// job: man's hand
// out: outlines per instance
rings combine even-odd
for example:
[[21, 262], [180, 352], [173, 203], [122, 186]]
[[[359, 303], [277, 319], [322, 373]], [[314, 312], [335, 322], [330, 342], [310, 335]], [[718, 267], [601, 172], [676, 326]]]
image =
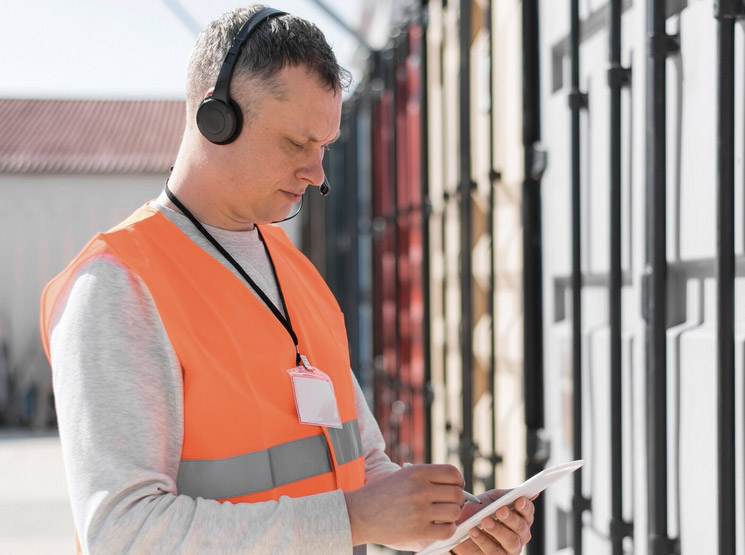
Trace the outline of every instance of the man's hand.
[[462, 517], [461, 508], [465, 502], [463, 491], [464, 479], [459, 470], [451, 465], [438, 464], [410, 466], [372, 480], [359, 489], [345, 493], [354, 545], [367, 543], [390, 544], [402, 544], [426, 540], [432, 541], [447, 538], [454, 533], [458, 519]]
[[[480, 521], [481, 529], [475, 527], [469, 532], [470, 538], [451, 551], [457, 555], [474, 555], [478, 554], [499, 555], [517, 555], [521, 553], [524, 545], [530, 540], [531, 536], [530, 528], [533, 522], [534, 514], [534, 504], [524, 496], [516, 500], [513, 510], [503, 506], [492, 516], [488, 516]], [[498, 489], [479, 495], [484, 503], [491, 503], [509, 491]], [[482, 506], [470, 503], [464, 507], [462, 516], [459, 521], [463, 521], [480, 510]]]

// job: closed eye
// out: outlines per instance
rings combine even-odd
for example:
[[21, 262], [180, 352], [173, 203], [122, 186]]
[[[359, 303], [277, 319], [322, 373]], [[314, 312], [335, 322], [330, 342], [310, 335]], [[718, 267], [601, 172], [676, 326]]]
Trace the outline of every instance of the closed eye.
[[[300, 143], [292, 139], [288, 139], [288, 141], [296, 151], [301, 151], [305, 149], [308, 143]], [[324, 145], [321, 145], [321, 149], [324, 154], [330, 151], [333, 143], [336, 142], [336, 138], [335, 140], [328, 143]]]

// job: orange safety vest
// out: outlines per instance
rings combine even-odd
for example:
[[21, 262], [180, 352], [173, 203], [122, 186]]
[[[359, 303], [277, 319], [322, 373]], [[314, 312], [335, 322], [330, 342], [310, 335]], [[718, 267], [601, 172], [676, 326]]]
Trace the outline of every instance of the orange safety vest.
[[356, 413], [344, 319], [336, 301], [314, 266], [295, 248], [280, 227], [264, 226], [259, 227], [273, 262], [301, 353], [332, 379], [343, 426], [342, 430], [302, 424], [298, 420], [291, 380], [286, 370], [295, 366], [295, 348], [288, 332], [245, 282], [208, 254], [156, 209], [145, 205], [114, 229], [94, 237], [70, 265], [45, 288], [40, 309], [42, 338], [48, 358], [50, 325], [56, 304], [64, 296], [76, 271], [90, 259], [110, 251], [144, 281], [153, 298], [166, 331], [182, 366], [184, 398], [184, 438], [177, 482], [178, 494], [235, 502], [275, 501], [281, 496], [298, 497], [340, 489], [353, 490], [364, 485], [364, 461]]

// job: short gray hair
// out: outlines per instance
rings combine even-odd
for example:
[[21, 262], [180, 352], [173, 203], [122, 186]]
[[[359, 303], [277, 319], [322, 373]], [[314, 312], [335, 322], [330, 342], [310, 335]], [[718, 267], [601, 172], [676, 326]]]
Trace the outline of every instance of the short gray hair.
[[[245, 78], [276, 94], [282, 94], [277, 88], [276, 74], [286, 66], [304, 66], [319, 79], [321, 84], [336, 92], [347, 88], [351, 82], [351, 74], [339, 64], [323, 33], [313, 24], [301, 18], [288, 14], [270, 18], [256, 28], [244, 46], [236, 63], [232, 85], [237, 81], [245, 83]], [[255, 5], [245, 8], [239, 8], [224, 14], [205, 28], [198, 37], [188, 64], [187, 75], [187, 116], [193, 121], [198, 107], [208, 89], [214, 86], [226, 54], [239, 30], [249, 17], [265, 6]], [[234, 89], [231, 85], [231, 97]]]

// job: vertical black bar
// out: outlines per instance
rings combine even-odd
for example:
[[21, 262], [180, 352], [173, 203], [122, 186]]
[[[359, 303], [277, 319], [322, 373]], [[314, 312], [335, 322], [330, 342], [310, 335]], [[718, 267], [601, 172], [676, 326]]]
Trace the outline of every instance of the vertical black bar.
[[[447, 254], [448, 223], [448, 204], [450, 200], [447, 191], [444, 195], [444, 202], [440, 217], [440, 233], [439, 239], [442, 250], [441, 254], [446, 260]], [[446, 336], [441, 345], [440, 357], [443, 362], [444, 384], [446, 392], [450, 386], [449, 381], [448, 363], [450, 347], [450, 343]], [[447, 271], [443, 276], [439, 293], [440, 299], [439, 299], [443, 312], [443, 319], [447, 319], [448, 312], [447, 309], [448, 294]], [[443, 406], [445, 417], [445, 433], [448, 439], [453, 428], [451, 416], [451, 407], [450, 400], [448, 395], [443, 395]], [[438, 108], [443, 109], [442, 103]], [[448, 455], [451, 453], [448, 448]]]
[[460, 450], [466, 489], [472, 488], [474, 451], [473, 440], [473, 388], [472, 379], [473, 357], [473, 322], [471, 257], [472, 245], [472, 218], [471, 191], [472, 183], [470, 149], [470, 49], [471, 27], [471, 0], [460, 0], [459, 38], [460, 56], [459, 93], [460, 115], [460, 178], [459, 189], [460, 193], [461, 241], [461, 308], [462, 312], [461, 333], [462, 373], [462, 424]]
[[[394, 353], [395, 367], [391, 375], [395, 376], [388, 386], [393, 391], [391, 399], [399, 400], [401, 396], [402, 381], [400, 372], [402, 355], [401, 351], [400, 332], [400, 285], [399, 281], [400, 269], [399, 226], [398, 193], [398, 145], [399, 137], [397, 131], [397, 112], [400, 99], [397, 78], [399, 47], [398, 37], [395, 37], [390, 48], [390, 56], [387, 60], [387, 80], [386, 87], [390, 89], [392, 97], [390, 113], [390, 120], [386, 123], [391, 126], [391, 140], [389, 144], [389, 179], [392, 186], [390, 193], [392, 197], [392, 213], [383, 215], [391, 226], [394, 274], [392, 278], [395, 313], [394, 321], [395, 337]], [[409, 458], [407, 454], [402, 453], [403, 446], [401, 442], [401, 429], [405, 424], [404, 418], [389, 418], [392, 433], [395, 438], [395, 445], [390, 447], [400, 461], [402, 456]]]
[[419, 23], [422, 29], [421, 84], [420, 90], [421, 130], [420, 160], [422, 212], [422, 237], [423, 297], [424, 301], [423, 314], [424, 321], [423, 330], [424, 334], [423, 343], [424, 354], [425, 412], [425, 462], [432, 462], [432, 422], [431, 411], [433, 396], [433, 390], [431, 384], [431, 338], [432, 334], [430, 290], [430, 233], [429, 218], [431, 213], [429, 195], [429, 164], [428, 104], [427, 85], [428, 81], [427, 48], [428, 12], [427, 0], [423, 0], [419, 16]]
[[717, 347], [718, 377], [718, 473], [719, 555], [734, 555], [736, 542], [735, 509], [735, 381], [734, 339], [735, 265], [734, 240], [734, 171], [735, 161], [734, 98], [735, 78], [734, 19], [720, 16], [718, 24], [718, 142], [717, 146], [718, 186], [717, 295], [717, 318], [718, 322]]
[[[522, 68], [523, 106], [524, 180], [522, 191], [523, 241], [523, 279], [524, 343], [523, 347], [526, 436], [526, 476], [532, 476], [545, 468], [547, 450], [540, 443], [544, 426], [543, 324], [542, 280], [541, 172], [537, 170], [536, 147], [541, 138], [539, 20], [539, 0], [524, 0], [522, 4], [522, 34], [523, 64]], [[535, 502], [536, 515], [532, 529], [533, 538], [527, 549], [532, 554], [543, 554], [545, 550], [545, 504], [540, 496]]]
[[649, 553], [655, 555], [667, 555], [671, 548], [668, 531], [667, 421], [666, 312], [666, 279], [667, 271], [666, 248], [666, 59], [668, 52], [668, 37], [665, 30], [665, 0], [647, 0], [647, 35], [649, 39], [649, 54], [647, 58], [646, 128], [648, 213], [647, 230], [648, 235], [649, 279], [647, 390], [647, 419], [648, 423], [647, 446], [649, 494], [648, 501], [648, 513]]
[[[572, 188], [571, 196], [572, 206], [571, 226], [572, 244], [572, 314], [573, 406], [573, 455], [575, 459], [583, 459], [582, 432], [582, 315], [581, 220], [580, 128], [580, 114], [583, 103], [583, 95], [580, 90], [579, 77], [579, 56], [580, 28], [578, 0], [571, 0], [570, 37], [571, 65], [571, 90], [570, 94], [571, 122]], [[573, 542], [575, 555], [582, 555], [583, 549], [582, 533], [583, 529], [582, 519], [585, 505], [582, 489], [582, 472], [580, 468], [573, 476]]]
[[495, 119], [494, 114], [494, 47], [492, 18], [493, 14], [493, 1], [489, 0], [487, 5], [485, 21], [488, 34], [489, 62], [489, 164], [490, 171], [489, 182], [489, 215], [487, 221], [487, 228], [490, 239], [488, 303], [487, 308], [491, 324], [490, 343], [489, 378], [488, 382], [491, 396], [491, 412], [492, 416], [491, 437], [492, 451], [491, 455], [492, 469], [489, 486], [496, 487], [497, 465], [501, 461], [498, 455], [497, 442], [496, 364], [496, 329], [495, 320], [496, 310], [495, 245], [495, 200], [496, 172], [494, 168], [494, 147], [495, 143], [494, 134]]
[[610, 268], [609, 301], [610, 346], [611, 476], [611, 539], [613, 555], [623, 555], [623, 539], [626, 535], [623, 520], [623, 481], [622, 373], [622, 226], [622, 215], [621, 120], [621, 95], [625, 80], [626, 72], [621, 65], [621, 28], [622, 0], [611, 0], [610, 9], [609, 58], [610, 112]]
[[358, 97], [349, 101], [345, 107], [343, 128], [346, 128], [346, 143], [345, 148], [347, 155], [344, 160], [345, 194], [345, 226], [344, 233], [350, 238], [346, 241], [345, 268], [341, 269], [339, 277], [339, 285], [346, 283], [345, 315], [351, 312], [346, 318], [348, 334], [350, 341], [350, 356], [353, 370], [362, 382], [362, 366], [360, 356], [360, 313], [359, 308], [361, 304], [359, 270], [360, 242], [359, 229], [360, 209], [358, 200], [360, 184], [358, 178], [359, 173], [358, 164], [358, 117], [360, 109], [360, 101]]

